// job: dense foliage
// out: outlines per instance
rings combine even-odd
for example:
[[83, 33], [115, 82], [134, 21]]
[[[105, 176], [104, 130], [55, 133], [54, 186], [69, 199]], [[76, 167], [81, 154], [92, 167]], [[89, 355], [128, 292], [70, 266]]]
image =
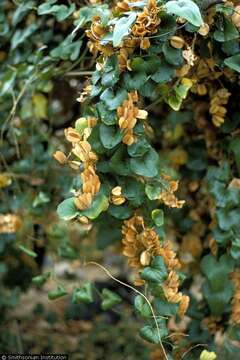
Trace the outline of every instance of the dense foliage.
[[[240, 7], [237, 1], [126, 1], [83, 5], [77, 2], [62, 3], [55, 0], [42, 2], [25, 1], [17, 5], [7, 1], [3, 2], [1, 20], [1, 37], [5, 46], [1, 52], [0, 105], [3, 114], [1, 159], [4, 170], [1, 174], [0, 185], [4, 189], [0, 223], [4, 239], [2, 253], [16, 250], [16, 244], [12, 245], [12, 236], [18, 236], [18, 248], [32, 257], [36, 256], [33, 239], [41, 231], [57, 240], [58, 254], [69, 259], [80, 258], [82, 266], [92, 264], [133, 293], [134, 311], [139, 320], [141, 337], [157, 346], [151, 355], [153, 359], [209, 359], [220, 358], [231, 359], [237, 357], [240, 338], [240, 211], [240, 184], [239, 89], [240, 55], [239, 47]], [[91, 252], [77, 253], [68, 242], [55, 216], [54, 209], [62, 197], [66, 198], [57, 206], [59, 218], [70, 221], [69, 229], [77, 224], [83, 233], [87, 229], [89, 237], [103, 253], [114, 247], [128, 262], [128, 283], [112, 276], [107, 267], [93, 261]], [[95, 301], [94, 284], [86, 282], [70, 290], [60, 284], [48, 293], [49, 300], [72, 294], [72, 303], [89, 304]], [[124, 313], [124, 301], [118, 292], [104, 287], [99, 294], [102, 311], [119, 309]], [[44, 285], [52, 276], [51, 271], [33, 277], [33, 282], [38, 286]], [[88, 75], [84, 84], [78, 79]], [[61, 134], [64, 127], [66, 142]], [[205, 350], [200, 356], [203, 346], [213, 353]], [[59, 164], [53, 161], [52, 154]]]

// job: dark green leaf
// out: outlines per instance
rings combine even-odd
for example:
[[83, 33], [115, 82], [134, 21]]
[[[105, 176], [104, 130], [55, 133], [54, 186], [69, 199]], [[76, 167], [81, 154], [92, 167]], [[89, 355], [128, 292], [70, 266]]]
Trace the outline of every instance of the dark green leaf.
[[74, 304], [84, 303], [88, 304], [93, 302], [93, 297], [92, 286], [90, 282], [86, 282], [78, 288], [75, 288], [72, 296], [72, 300]]
[[102, 291], [102, 299], [101, 308], [105, 311], [110, 309], [115, 305], [119, 304], [122, 300], [120, 296], [114, 292], [113, 292], [108, 289], [104, 288]]

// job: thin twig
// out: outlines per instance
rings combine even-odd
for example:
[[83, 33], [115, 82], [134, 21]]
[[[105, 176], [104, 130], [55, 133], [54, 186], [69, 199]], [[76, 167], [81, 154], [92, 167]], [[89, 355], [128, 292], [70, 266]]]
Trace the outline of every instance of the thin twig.
[[0, 141], [2, 142], [3, 138], [3, 134], [6, 127], [8, 123], [8, 122], [12, 120], [16, 112], [18, 104], [22, 98], [26, 91], [30, 83], [33, 81], [35, 74], [33, 74], [25, 83], [17, 97], [14, 101], [13, 104], [12, 108], [7, 118], [4, 122], [2, 126], [1, 131]]
[[143, 297], [149, 306], [152, 313], [157, 330], [158, 334], [159, 342], [163, 352], [165, 359], [168, 360], [168, 358], [163, 345], [162, 343], [159, 325], [158, 324], [155, 313], [151, 304], [147, 297], [142, 293], [130, 285], [121, 281], [113, 276], [104, 266], [96, 262], [92, 261], [89, 262], [85, 264], [86, 266], [91, 264], [99, 267], [111, 278], [115, 281], [126, 287], [130, 288], [133, 291]]
[[181, 360], [191, 351], [195, 348], [198, 347], [205, 347], [208, 345], [206, 344], [198, 344], [193, 346], [185, 352], [183, 354], [181, 358]]
[[67, 76], [90, 76], [95, 72], [93, 71], [71, 71], [69, 72], [68, 72], [64, 75]]

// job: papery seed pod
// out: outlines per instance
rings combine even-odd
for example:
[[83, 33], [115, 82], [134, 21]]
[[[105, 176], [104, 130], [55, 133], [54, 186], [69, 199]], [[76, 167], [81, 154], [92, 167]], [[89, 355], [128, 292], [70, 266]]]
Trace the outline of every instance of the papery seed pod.
[[125, 144], [129, 146], [131, 145], [135, 142], [135, 138], [132, 132], [130, 131], [128, 132], [124, 135], [122, 140], [124, 144]]
[[85, 216], [81, 216], [77, 218], [79, 219], [78, 220], [83, 224], [84, 224], [84, 225], [89, 223], [89, 219]]
[[141, 49], [146, 50], [150, 47], [151, 43], [150, 45], [150, 41], [149, 38], [145, 37], [141, 40], [140, 47]]
[[121, 186], [117, 186], [113, 188], [111, 192], [112, 194], [116, 196], [120, 196], [121, 194]]
[[79, 210], [84, 210], [90, 207], [90, 206], [92, 202], [92, 195], [89, 193], [83, 193], [85, 194], [81, 194], [79, 197], [75, 198], [74, 202], [76, 206]]
[[170, 43], [172, 47], [177, 49], [181, 49], [183, 48], [185, 44], [185, 40], [182, 38], [178, 36], [172, 36], [170, 40]]
[[70, 127], [64, 130], [64, 132], [65, 136], [68, 141], [73, 143], [78, 142], [81, 140], [81, 135], [74, 129]]
[[54, 158], [62, 165], [66, 164], [67, 162], [67, 158], [65, 154], [61, 151], [56, 151], [53, 155]]
[[111, 200], [114, 205], [122, 205], [126, 200], [124, 196], [113, 196]]
[[147, 266], [149, 265], [151, 261], [151, 257], [148, 251], [146, 250], [142, 252], [140, 256], [140, 262], [142, 266]]
[[190, 65], [188, 64], [184, 64], [181, 68], [176, 70], [175, 72], [177, 77], [182, 77], [187, 75], [190, 69]]
[[205, 84], [197, 84], [197, 91], [198, 95], [202, 96], [207, 94], [207, 88]]
[[232, 20], [232, 21], [236, 27], [240, 27], [240, 5], [239, 5], [234, 8], [234, 12], [231, 18]]
[[199, 28], [198, 33], [203, 36], [209, 35], [208, 34], [210, 29], [208, 24], [206, 23], [205, 23]]

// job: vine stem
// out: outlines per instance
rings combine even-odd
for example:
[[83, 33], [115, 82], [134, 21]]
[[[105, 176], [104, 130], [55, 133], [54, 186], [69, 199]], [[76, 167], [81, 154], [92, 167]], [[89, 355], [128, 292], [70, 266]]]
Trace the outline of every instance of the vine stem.
[[204, 0], [202, 3], [202, 9], [206, 11], [207, 10], [211, 7], [215, 5], [220, 4], [224, 2], [223, 0]]
[[120, 280], [116, 278], [110, 273], [108, 269], [107, 269], [102, 265], [96, 262], [92, 261], [85, 263], [85, 266], [93, 264], [91, 265], [94, 265], [100, 267], [110, 278], [124, 286], [129, 288], [136, 293], [142, 297], [143, 297], [149, 306], [154, 319], [155, 324], [157, 329], [159, 341], [160, 345], [164, 355], [165, 359], [168, 360], [168, 358], [161, 339], [160, 330], [155, 313], [153, 308], [148, 298], [142, 293], [141, 292], [130, 285], [126, 283], [125, 283]]
[[198, 347], [205, 347], [209, 345], [207, 344], [198, 344], [193, 346], [184, 353], [181, 358], [182, 359], [190, 352], [194, 349]]

